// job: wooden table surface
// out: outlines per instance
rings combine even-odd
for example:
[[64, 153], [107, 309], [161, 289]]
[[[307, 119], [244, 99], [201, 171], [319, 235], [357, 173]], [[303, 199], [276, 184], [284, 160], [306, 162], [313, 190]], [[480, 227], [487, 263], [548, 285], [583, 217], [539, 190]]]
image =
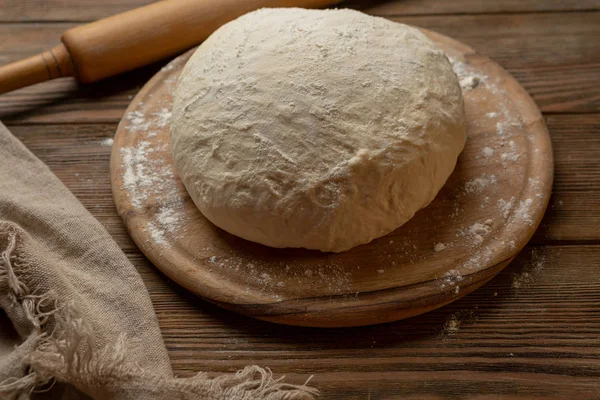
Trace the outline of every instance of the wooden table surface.
[[[556, 167], [553, 195], [546, 216], [529, 246], [498, 276], [476, 292], [442, 309], [408, 320], [377, 326], [349, 329], [309, 329], [275, 325], [235, 315], [204, 302], [167, 279], [143, 256], [129, 237], [114, 207], [109, 184], [109, 147], [102, 141], [111, 137], [130, 99], [164, 62], [83, 88], [68, 79], [42, 84], [0, 96], [0, 120], [60, 177], [95, 217], [99, 219], [137, 267], [150, 292], [176, 374], [189, 377], [198, 371], [231, 372], [251, 363], [265, 366], [297, 383], [314, 374], [311, 384], [321, 389], [323, 399], [600, 399], [600, 0], [514, 0], [498, 1], [466, 0], [404, 0], [386, 2], [353, 1], [346, 5], [399, 21], [431, 29], [456, 38], [499, 62], [523, 84], [544, 114], [553, 142]], [[0, 0], [0, 65], [31, 55], [57, 44], [62, 31], [76, 25], [144, 4], [149, 0]]]

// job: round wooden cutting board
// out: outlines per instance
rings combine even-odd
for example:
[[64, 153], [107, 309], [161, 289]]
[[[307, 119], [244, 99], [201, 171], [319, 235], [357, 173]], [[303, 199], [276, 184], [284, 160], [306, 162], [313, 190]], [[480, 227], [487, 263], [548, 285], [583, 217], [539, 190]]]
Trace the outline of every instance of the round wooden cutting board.
[[169, 141], [170, 113], [176, 81], [192, 50], [175, 59], [152, 78], [133, 100], [117, 130], [111, 158], [112, 189], [117, 208], [135, 242], [153, 263], [169, 277], [187, 289], [224, 308], [269, 321], [296, 325], [328, 327], [366, 325], [398, 320], [429, 311], [460, 298], [488, 281], [509, 263], [530, 238], [541, 220], [550, 196], [553, 173], [552, 149], [548, 133], [538, 109], [524, 89], [499, 65], [462, 44], [445, 36], [425, 31], [447, 53], [462, 84], [468, 123], [468, 141], [455, 170], [435, 200], [405, 225], [388, 235], [340, 254], [296, 249], [274, 249], [238, 238], [212, 225], [197, 209], [179, 180], [172, 164]]

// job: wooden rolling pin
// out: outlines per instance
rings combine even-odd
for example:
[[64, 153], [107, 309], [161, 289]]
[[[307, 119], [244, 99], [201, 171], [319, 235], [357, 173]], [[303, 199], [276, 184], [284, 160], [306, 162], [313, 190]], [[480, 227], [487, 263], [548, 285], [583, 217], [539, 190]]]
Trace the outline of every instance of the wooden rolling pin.
[[264, 7], [296, 7], [313, 8], [326, 6], [339, 2], [335, 0], [165, 0], [135, 9], [88, 24], [67, 30], [61, 37], [62, 44], [41, 54], [4, 66], [0, 68], [0, 94], [36, 83], [61, 77], [74, 76], [79, 82], [89, 83], [139, 67], [179, 53], [200, 43], [220, 26], [250, 11]]

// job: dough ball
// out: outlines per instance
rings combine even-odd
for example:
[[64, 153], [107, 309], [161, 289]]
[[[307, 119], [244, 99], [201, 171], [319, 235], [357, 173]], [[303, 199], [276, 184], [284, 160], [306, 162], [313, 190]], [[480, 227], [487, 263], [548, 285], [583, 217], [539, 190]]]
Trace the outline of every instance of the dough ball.
[[445, 54], [417, 29], [350, 10], [287, 9], [264, 9], [247, 14], [221, 27], [196, 50], [181, 74], [175, 94], [171, 138], [175, 166], [192, 199], [203, 214], [217, 226], [237, 236], [273, 247], [295, 247], [340, 252], [382, 236], [398, 228], [432, 201], [453, 170], [467, 138], [462, 95], [458, 80]]

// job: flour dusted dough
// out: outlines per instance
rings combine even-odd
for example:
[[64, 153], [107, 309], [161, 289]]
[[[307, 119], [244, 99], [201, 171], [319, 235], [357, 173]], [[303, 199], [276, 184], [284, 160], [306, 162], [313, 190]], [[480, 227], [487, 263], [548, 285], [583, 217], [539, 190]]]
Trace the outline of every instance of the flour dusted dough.
[[434, 198], [452, 171], [467, 138], [461, 88], [445, 55], [417, 29], [349, 10], [264, 9], [245, 15], [222, 27], [199, 47], [182, 72], [175, 95], [171, 136], [175, 166], [191, 197], [204, 215], [217, 226], [240, 237], [274, 247], [298, 247], [339, 252], [370, 241], [397, 229]]

